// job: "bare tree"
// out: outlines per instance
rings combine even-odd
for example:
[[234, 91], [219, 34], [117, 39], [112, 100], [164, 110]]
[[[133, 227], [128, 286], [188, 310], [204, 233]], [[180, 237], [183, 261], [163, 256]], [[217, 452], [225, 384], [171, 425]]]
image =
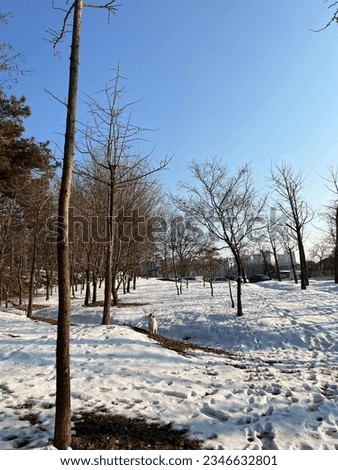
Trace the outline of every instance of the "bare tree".
[[264, 261], [265, 270], [272, 279], [272, 272], [271, 274], [270, 264], [267, 258], [267, 253], [269, 256], [272, 252], [275, 268], [275, 273], [278, 280], [281, 281], [281, 276], [277, 252], [280, 245], [279, 241], [278, 234], [281, 229], [280, 220], [276, 219], [276, 210], [273, 206], [270, 210], [270, 214], [265, 216], [265, 223], [264, 230], [261, 230], [257, 236], [257, 241], [259, 249]]
[[330, 191], [333, 195], [333, 198], [329, 204], [327, 208], [327, 213], [326, 217], [328, 221], [330, 237], [332, 242], [333, 247], [334, 261], [335, 283], [338, 283], [338, 168], [331, 167], [329, 170], [329, 174], [328, 178], [323, 178], [326, 182], [326, 186]]
[[[335, 283], [338, 283], [338, 205], [336, 200], [335, 205], [335, 215], [331, 219], [331, 233], [333, 238], [334, 246], [334, 261], [335, 279]], [[330, 27], [334, 23], [338, 23], [338, 0], [336, 0], [329, 3], [328, 10], [332, 11], [331, 17], [325, 26], [319, 29], [311, 31], [320, 32]], [[330, 168], [330, 173], [329, 182], [330, 190], [337, 195], [338, 193], [338, 178], [337, 169]], [[332, 220], [334, 222], [332, 225]]]
[[306, 224], [310, 222], [313, 217], [313, 213], [308, 204], [302, 198], [301, 193], [304, 179], [302, 173], [294, 173], [291, 167], [285, 164], [282, 164], [274, 169], [272, 168], [270, 172], [270, 180], [273, 184], [273, 187], [279, 198], [276, 202], [277, 206], [281, 212], [286, 218], [286, 225], [290, 230], [297, 242], [300, 261], [301, 273], [301, 287], [304, 291], [308, 284], [308, 280], [305, 249], [304, 246], [304, 231]]
[[[213, 279], [216, 271], [220, 269], [221, 264], [221, 260], [219, 256], [219, 250], [215, 247], [210, 244], [212, 246], [206, 246], [202, 249], [200, 258], [199, 259], [200, 265], [202, 269], [204, 286], [206, 281], [210, 282], [209, 283], [211, 296], [213, 297], [214, 295]], [[234, 309], [234, 303], [233, 306]]]
[[[13, 46], [9, 43], [5, 43], [0, 40], [0, 84], [1, 88], [7, 87], [11, 89], [11, 83], [16, 81], [17, 76], [26, 72], [19, 65], [22, 59], [22, 54], [14, 52]], [[6, 13], [0, 12], [0, 25], [2, 24], [6, 25], [11, 15], [10, 13]]]
[[[332, 10], [331, 19], [326, 23], [327, 24], [319, 29], [313, 30], [315, 29], [312, 29], [310, 30], [317, 33], [323, 31], [328, 28], [334, 23], [338, 23], [338, 1], [336, 0], [330, 3], [328, 7], [328, 10]], [[328, 0], [324, 0], [326, 1]]]
[[267, 228], [268, 240], [269, 240], [273, 255], [275, 264], [276, 274], [278, 280], [281, 281], [281, 276], [278, 257], [277, 253], [278, 249], [278, 239], [276, 235], [276, 221], [273, 221], [269, 220], [267, 224]]
[[32, 242], [31, 245], [31, 264], [29, 278], [29, 291], [27, 311], [27, 317], [31, 319], [33, 312], [33, 301], [34, 289], [36, 281], [36, 270], [38, 253], [39, 241], [40, 236], [45, 234], [46, 221], [49, 214], [50, 213], [45, 211], [51, 197], [48, 186], [49, 182], [46, 176], [29, 182], [28, 181], [25, 190], [26, 198], [25, 206], [28, 206], [25, 211], [25, 217], [27, 220], [27, 228], [31, 235]]
[[[333, 267], [333, 263], [331, 263], [332, 259], [332, 244], [329, 239], [324, 239], [319, 242], [314, 244], [311, 249], [310, 256], [312, 261], [315, 265], [314, 270], [317, 275], [317, 273], [321, 276], [325, 275], [328, 267], [328, 263], [330, 268]], [[329, 273], [332, 274], [332, 268]]]
[[[189, 276], [201, 251], [206, 245], [206, 238], [200, 228], [195, 225], [191, 217], [186, 217], [176, 212], [167, 212], [167, 224], [166, 231], [163, 235], [161, 243], [165, 243], [170, 254], [171, 258], [172, 271], [174, 276], [177, 293], [179, 295], [183, 293], [183, 284], [184, 278]], [[185, 284], [188, 286], [188, 279]]]
[[70, 270], [69, 227], [69, 213], [71, 190], [71, 185], [75, 144], [77, 96], [80, 48], [81, 24], [83, 7], [105, 8], [110, 12], [114, 11], [115, 0], [110, 1], [104, 5], [84, 5], [83, 0], [75, 0], [65, 12], [63, 25], [59, 34], [55, 34], [54, 46], [56, 47], [66, 33], [68, 19], [73, 13], [72, 35], [69, 74], [66, 126], [62, 173], [58, 207], [58, 243], [57, 247], [58, 259], [58, 282], [59, 288], [58, 321], [56, 364], [56, 406], [54, 440], [54, 445], [59, 449], [67, 449], [71, 441], [71, 400], [69, 347], [70, 331], [70, 303], [71, 293]]
[[289, 277], [294, 279], [295, 283], [298, 284], [298, 277], [296, 267], [296, 262], [294, 253], [297, 245], [297, 241], [294, 235], [290, 229], [286, 225], [284, 230], [278, 233], [279, 242], [284, 249], [289, 258], [290, 266], [290, 272]]
[[104, 185], [107, 195], [107, 243], [105, 277], [105, 289], [102, 325], [108, 325], [110, 321], [111, 299], [113, 294], [115, 304], [118, 300], [115, 288], [115, 280], [113, 276], [114, 268], [117, 264], [114, 258], [114, 247], [116, 235], [116, 226], [114, 222], [117, 210], [118, 194], [126, 190], [132, 182], [140, 181], [165, 167], [168, 162], [166, 158], [155, 167], [150, 167], [148, 160], [150, 154], [142, 155], [135, 153], [134, 145], [141, 139], [140, 133], [145, 130], [131, 123], [131, 115], [127, 113], [132, 103], [122, 104], [122, 98], [123, 88], [120, 88], [121, 75], [118, 68], [112, 86], [106, 86], [103, 92], [105, 102], [102, 105], [99, 101], [91, 99], [89, 103], [89, 110], [94, 124], [85, 127], [83, 134], [85, 143], [81, 151], [89, 155], [93, 163], [93, 167], [101, 169], [101, 177], [94, 172], [88, 173], [89, 177], [95, 178]]
[[58, 323], [56, 357], [56, 406], [55, 419], [54, 442], [55, 447], [59, 449], [67, 449], [71, 442], [71, 396], [69, 347], [70, 335], [70, 303], [71, 293], [69, 261], [70, 257], [69, 244], [69, 209], [74, 149], [77, 95], [81, 23], [83, 4], [82, 0], [75, 0], [67, 14], [68, 16], [73, 9], [73, 24], [71, 50], [69, 74], [69, 81], [66, 126], [61, 184], [58, 209], [58, 242], [57, 246], [58, 264]]
[[23, 294], [23, 288], [22, 275], [27, 258], [26, 253], [26, 227], [23, 218], [23, 212], [21, 207], [14, 199], [1, 196], [0, 231], [0, 305], [4, 300], [7, 308], [10, 298], [15, 298], [15, 285], [17, 280], [19, 302], [21, 306]]
[[237, 316], [243, 316], [241, 289], [241, 278], [245, 278], [243, 259], [243, 252], [259, 223], [261, 214], [265, 203], [265, 198], [258, 198], [252, 184], [250, 167], [246, 165], [240, 168], [235, 175], [231, 175], [227, 165], [214, 158], [203, 163], [193, 162], [190, 168], [196, 184], [190, 183], [184, 183], [180, 185], [187, 191], [189, 196], [185, 198], [175, 197], [175, 203], [182, 211], [194, 218], [229, 249], [234, 257], [237, 268], [238, 279], [237, 296]]
[[152, 232], [151, 221], [155, 219], [156, 212], [159, 202], [161, 193], [157, 184], [150, 175], [148, 178], [132, 181], [126, 186], [125, 190], [120, 192], [119, 196], [119, 213], [123, 214], [122, 220], [122, 224], [119, 228], [120, 235], [119, 240], [122, 245], [119, 270], [122, 275], [123, 293], [130, 293], [131, 280], [133, 282], [133, 289], [136, 289], [136, 278], [140, 265], [147, 259], [154, 257], [156, 249], [155, 240]]

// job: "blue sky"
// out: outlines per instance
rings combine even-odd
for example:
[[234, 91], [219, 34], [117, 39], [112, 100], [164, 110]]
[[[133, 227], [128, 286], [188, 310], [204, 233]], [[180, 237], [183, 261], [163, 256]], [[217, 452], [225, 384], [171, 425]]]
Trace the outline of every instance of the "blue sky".
[[[101, 10], [85, 9], [83, 19], [78, 119], [86, 121], [85, 94], [93, 95], [113, 77], [113, 70], [119, 62], [122, 75], [126, 77], [126, 102], [140, 100], [133, 108], [133, 122], [139, 126], [156, 130], [147, 136], [155, 147], [153, 158], [160, 160], [167, 154], [174, 156], [169, 168], [159, 176], [165, 187], [174, 190], [178, 182], [188, 176], [187, 166], [192, 159], [202, 160], [210, 156], [221, 157], [235, 171], [241, 163], [252, 162], [257, 188], [263, 188], [271, 164], [283, 161], [291, 163], [296, 170], [302, 170], [306, 177], [305, 194], [314, 205], [329, 199], [319, 175], [326, 175], [329, 165], [336, 165], [338, 148], [338, 26], [334, 25], [319, 34], [310, 31], [326, 24], [330, 17], [329, 3], [322, 0], [118, 0], [119, 8], [108, 24], [106, 14]], [[26, 123], [27, 133], [41, 140], [55, 140], [61, 144], [65, 118], [65, 108], [47, 93], [46, 89], [63, 101], [67, 94], [69, 35], [60, 49], [61, 58], [56, 58], [48, 41], [47, 29], [59, 30], [63, 14], [52, 9], [52, 0], [13, 0], [0, 2], [0, 11], [11, 11], [14, 15], [8, 26], [2, 27], [2, 40], [9, 41], [25, 58], [24, 67], [33, 71], [20, 79], [11, 92], [16, 95], [25, 95], [33, 113]], [[55, 0], [56, 5], [65, 7], [65, 0]]]

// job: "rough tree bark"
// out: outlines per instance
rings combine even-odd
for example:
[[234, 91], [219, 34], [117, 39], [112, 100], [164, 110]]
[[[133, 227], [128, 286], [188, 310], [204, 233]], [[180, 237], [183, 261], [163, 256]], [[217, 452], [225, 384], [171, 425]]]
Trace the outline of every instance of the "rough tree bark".
[[[109, 325], [110, 319], [111, 304], [112, 294], [114, 294], [114, 306], [115, 304], [115, 294], [114, 290], [115, 280], [113, 277], [113, 261], [114, 239], [115, 232], [114, 221], [115, 190], [116, 178], [116, 164], [117, 154], [115, 150], [112, 157], [111, 146], [109, 143], [108, 150], [109, 155], [107, 156], [109, 164], [110, 178], [110, 184], [108, 189], [109, 193], [109, 204], [107, 224], [108, 232], [108, 241], [106, 261], [105, 282], [104, 305], [103, 312], [102, 325]], [[112, 139], [110, 135], [108, 139]], [[113, 157], [113, 161], [109, 160]]]
[[338, 205], [335, 212], [335, 238], [334, 257], [334, 263], [335, 279], [335, 283], [338, 283]]
[[71, 398], [70, 365], [69, 347], [70, 333], [70, 305], [71, 293], [70, 270], [70, 256], [68, 234], [69, 236], [69, 213], [73, 160], [75, 145], [77, 91], [78, 79], [81, 23], [83, 4], [83, 0], [75, 0], [74, 5], [69, 77], [66, 129], [64, 147], [63, 167], [58, 210], [58, 242], [57, 246], [58, 266], [58, 284], [59, 288], [58, 305], [58, 321], [56, 355], [56, 400], [54, 444], [57, 449], [67, 449], [71, 442]]

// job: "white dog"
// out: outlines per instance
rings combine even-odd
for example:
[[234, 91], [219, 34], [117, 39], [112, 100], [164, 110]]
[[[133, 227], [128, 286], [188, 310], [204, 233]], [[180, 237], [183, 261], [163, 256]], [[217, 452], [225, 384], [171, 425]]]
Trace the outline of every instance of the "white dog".
[[148, 323], [149, 333], [153, 335], [157, 335], [158, 329], [158, 324], [156, 319], [154, 315], [152, 313], [148, 315]]

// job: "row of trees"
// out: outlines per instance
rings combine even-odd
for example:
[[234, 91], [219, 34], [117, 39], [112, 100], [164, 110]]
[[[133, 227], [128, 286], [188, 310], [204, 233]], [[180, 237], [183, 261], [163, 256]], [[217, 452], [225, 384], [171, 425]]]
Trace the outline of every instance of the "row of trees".
[[[113, 84], [104, 90], [101, 102], [90, 100], [89, 109], [93, 119], [91, 125], [79, 130], [77, 148], [81, 157], [75, 165], [70, 202], [69, 232], [72, 293], [74, 297], [79, 283], [86, 290], [85, 304], [97, 303], [97, 288], [104, 281], [106, 288], [102, 323], [109, 324], [111, 304], [117, 305], [119, 288], [126, 292], [135, 285], [137, 273], [150, 274], [149, 265], [155, 267], [153, 274], [177, 278], [189, 276], [197, 270], [212, 274], [218, 266], [227, 261], [228, 265], [223, 271], [236, 275], [245, 280], [247, 260], [252, 253], [273, 254], [275, 275], [280, 278], [277, 252], [290, 252], [290, 266], [293, 260], [292, 254], [297, 248], [301, 267], [301, 288], [305, 289], [308, 284], [307, 267], [304, 245], [307, 224], [320, 216], [327, 226], [326, 243], [329, 252], [337, 259], [337, 206], [338, 184], [337, 172], [332, 169], [325, 183], [334, 198], [323, 215], [315, 214], [302, 197], [303, 175], [294, 172], [290, 166], [282, 165], [271, 169], [269, 179], [273, 196], [258, 196], [252, 181], [250, 166], [246, 165], [234, 172], [221, 160], [214, 158], [191, 164], [192, 183], [182, 183], [180, 190], [182, 196], [162, 194], [154, 173], [167, 164], [166, 160], [156, 167], [150, 167], [147, 156], [135, 153], [135, 145], [142, 136], [141, 129], [131, 125], [128, 106], [122, 104], [119, 71]], [[58, 241], [57, 198], [60, 184], [57, 167], [53, 165], [48, 143], [39, 143], [24, 137], [24, 119], [31, 114], [23, 98], [7, 97], [1, 91], [1, 145], [0, 190], [1, 194], [0, 247], [0, 300], [7, 305], [9, 301], [22, 304], [26, 301], [28, 317], [33, 313], [33, 294], [44, 285], [47, 299], [58, 282], [56, 249]], [[237, 299], [237, 315], [242, 315], [240, 284]], [[180, 284], [178, 293], [183, 292]]]
[[[275, 200], [269, 202], [277, 209], [272, 213], [266, 215], [267, 197], [258, 197], [252, 182], [250, 168], [247, 164], [235, 173], [223, 162], [214, 158], [201, 163], [191, 163], [193, 183], [182, 184], [184, 197], [172, 195], [166, 204], [153, 174], [167, 162], [150, 169], [147, 158], [134, 152], [134, 145], [140, 137], [140, 129], [130, 124], [126, 106], [121, 103], [120, 77], [117, 75], [114, 85], [103, 92], [105, 105], [92, 101], [90, 107], [94, 125], [81, 130], [78, 148], [82, 156], [81, 163], [76, 164], [72, 192], [70, 219], [70, 244], [73, 293], [79, 280], [84, 281], [86, 286], [86, 303], [95, 302], [97, 285], [110, 276], [108, 284], [112, 290], [105, 296], [105, 324], [109, 323], [110, 299], [118, 304], [118, 287], [121, 282], [126, 288], [145, 264], [155, 259], [162, 275], [189, 276], [191, 271], [217, 255], [219, 249], [227, 247], [232, 255], [240, 277], [246, 278], [246, 259], [251, 252], [272, 253], [275, 260], [275, 271], [279, 275], [277, 252], [283, 250], [292, 253], [297, 246], [301, 267], [301, 287], [305, 290], [308, 281], [304, 242], [306, 226], [313, 220], [314, 213], [302, 198], [303, 175], [294, 173], [290, 166], [282, 165], [271, 169], [269, 180], [275, 192]], [[32, 314], [33, 293], [38, 287], [45, 286], [47, 298], [56, 282], [56, 255], [57, 235], [52, 231], [59, 226], [55, 218], [59, 183], [56, 169], [52, 164], [48, 143], [38, 143], [23, 136], [24, 129], [23, 120], [31, 113], [23, 98], [7, 97], [1, 92], [1, 171], [0, 299], [7, 304], [10, 299], [22, 305], [24, 297], [28, 295], [28, 316]], [[325, 183], [335, 197], [325, 213], [328, 230], [326, 245], [337, 260], [337, 205], [338, 183], [337, 173], [332, 169]], [[90, 295], [91, 282], [93, 286], [92, 299]], [[241, 314], [240, 303], [237, 312]]]
[[[279, 216], [272, 219], [266, 216], [267, 196], [259, 197], [252, 184], [250, 167], [246, 165], [234, 172], [217, 158], [190, 165], [194, 183], [182, 184], [185, 197], [170, 196], [171, 212], [164, 210], [159, 188], [153, 177], [154, 173], [166, 166], [167, 158], [155, 168], [149, 167], [148, 156], [135, 154], [135, 146], [141, 138], [139, 127], [132, 125], [128, 107], [121, 101], [120, 75], [118, 70], [113, 85], [104, 89], [102, 102], [90, 100], [89, 109], [92, 119], [91, 125], [78, 130], [77, 150], [81, 156], [81, 163], [76, 163], [72, 188], [62, 189], [62, 181], [52, 164], [48, 143], [40, 143], [24, 137], [23, 121], [31, 113], [23, 98], [7, 97], [2, 89], [0, 93], [1, 115], [1, 137], [0, 185], [1, 201], [0, 300], [6, 302], [15, 299], [20, 303], [28, 292], [28, 316], [32, 314], [33, 291], [44, 283], [48, 297], [52, 286], [57, 281], [55, 248], [70, 240], [68, 256], [71, 260], [71, 282], [82, 279], [86, 286], [86, 303], [90, 303], [90, 287], [93, 282], [92, 301], [96, 302], [96, 285], [106, 279], [103, 323], [108, 325], [111, 299], [115, 305], [118, 301], [117, 287], [121, 281], [133, 279], [143, 263], [156, 258], [162, 267], [163, 274], [172, 271], [175, 277], [188, 276], [196, 260], [210, 260], [220, 248], [228, 248], [235, 262], [238, 277], [245, 278], [245, 260], [250, 250], [258, 250], [264, 255], [267, 250], [273, 253], [277, 275], [280, 278], [276, 252], [281, 246], [290, 253], [297, 247], [301, 266], [301, 286], [304, 290], [308, 284], [307, 266], [304, 245], [305, 228], [315, 216], [302, 197], [303, 176], [294, 172], [290, 166], [282, 165], [271, 169], [269, 179], [276, 196], [273, 202]], [[337, 172], [332, 169], [326, 184], [334, 195], [331, 208], [326, 213], [330, 235], [329, 242], [337, 264]], [[19, 72], [15, 62], [17, 55], [9, 56], [11, 48], [1, 43], [0, 67], [3, 72]], [[60, 214], [54, 224], [58, 203], [58, 194], [67, 194], [71, 217], [67, 228], [63, 225], [65, 217]], [[239, 286], [237, 314], [242, 315]], [[54, 238], [50, 231], [57, 228], [58, 235]], [[55, 45], [62, 38], [62, 34], [56, 36]], [[111, 9], [114, 1], [103, 6]], [[68, 166], [64, 159], [63, 170]], [[7, 15], [0, 15], [4, 22]]]
[[[33, 291], [36, 274], [37, 257], [42, 255], [39, 242], [46, 219], [51, 212], [50, 181], [53, 174], [50, 151], [47, 143], [37, 143], [34, 138], [27, 138], [23, 137], [24, 128], [23, 121], [31, 113], [23, 98], [7, 97], [0, 89], [0, 200], [1, 204], [0, 221], [0, 299], [8, 303], [10, 297], [16, 296], [21, 304], [29, 286], [28, 315], [31, 315]], [[43, 252], [45, 257], [40, 263], [47, 269], [49, 265], [49, 254], [46, 246]]]

